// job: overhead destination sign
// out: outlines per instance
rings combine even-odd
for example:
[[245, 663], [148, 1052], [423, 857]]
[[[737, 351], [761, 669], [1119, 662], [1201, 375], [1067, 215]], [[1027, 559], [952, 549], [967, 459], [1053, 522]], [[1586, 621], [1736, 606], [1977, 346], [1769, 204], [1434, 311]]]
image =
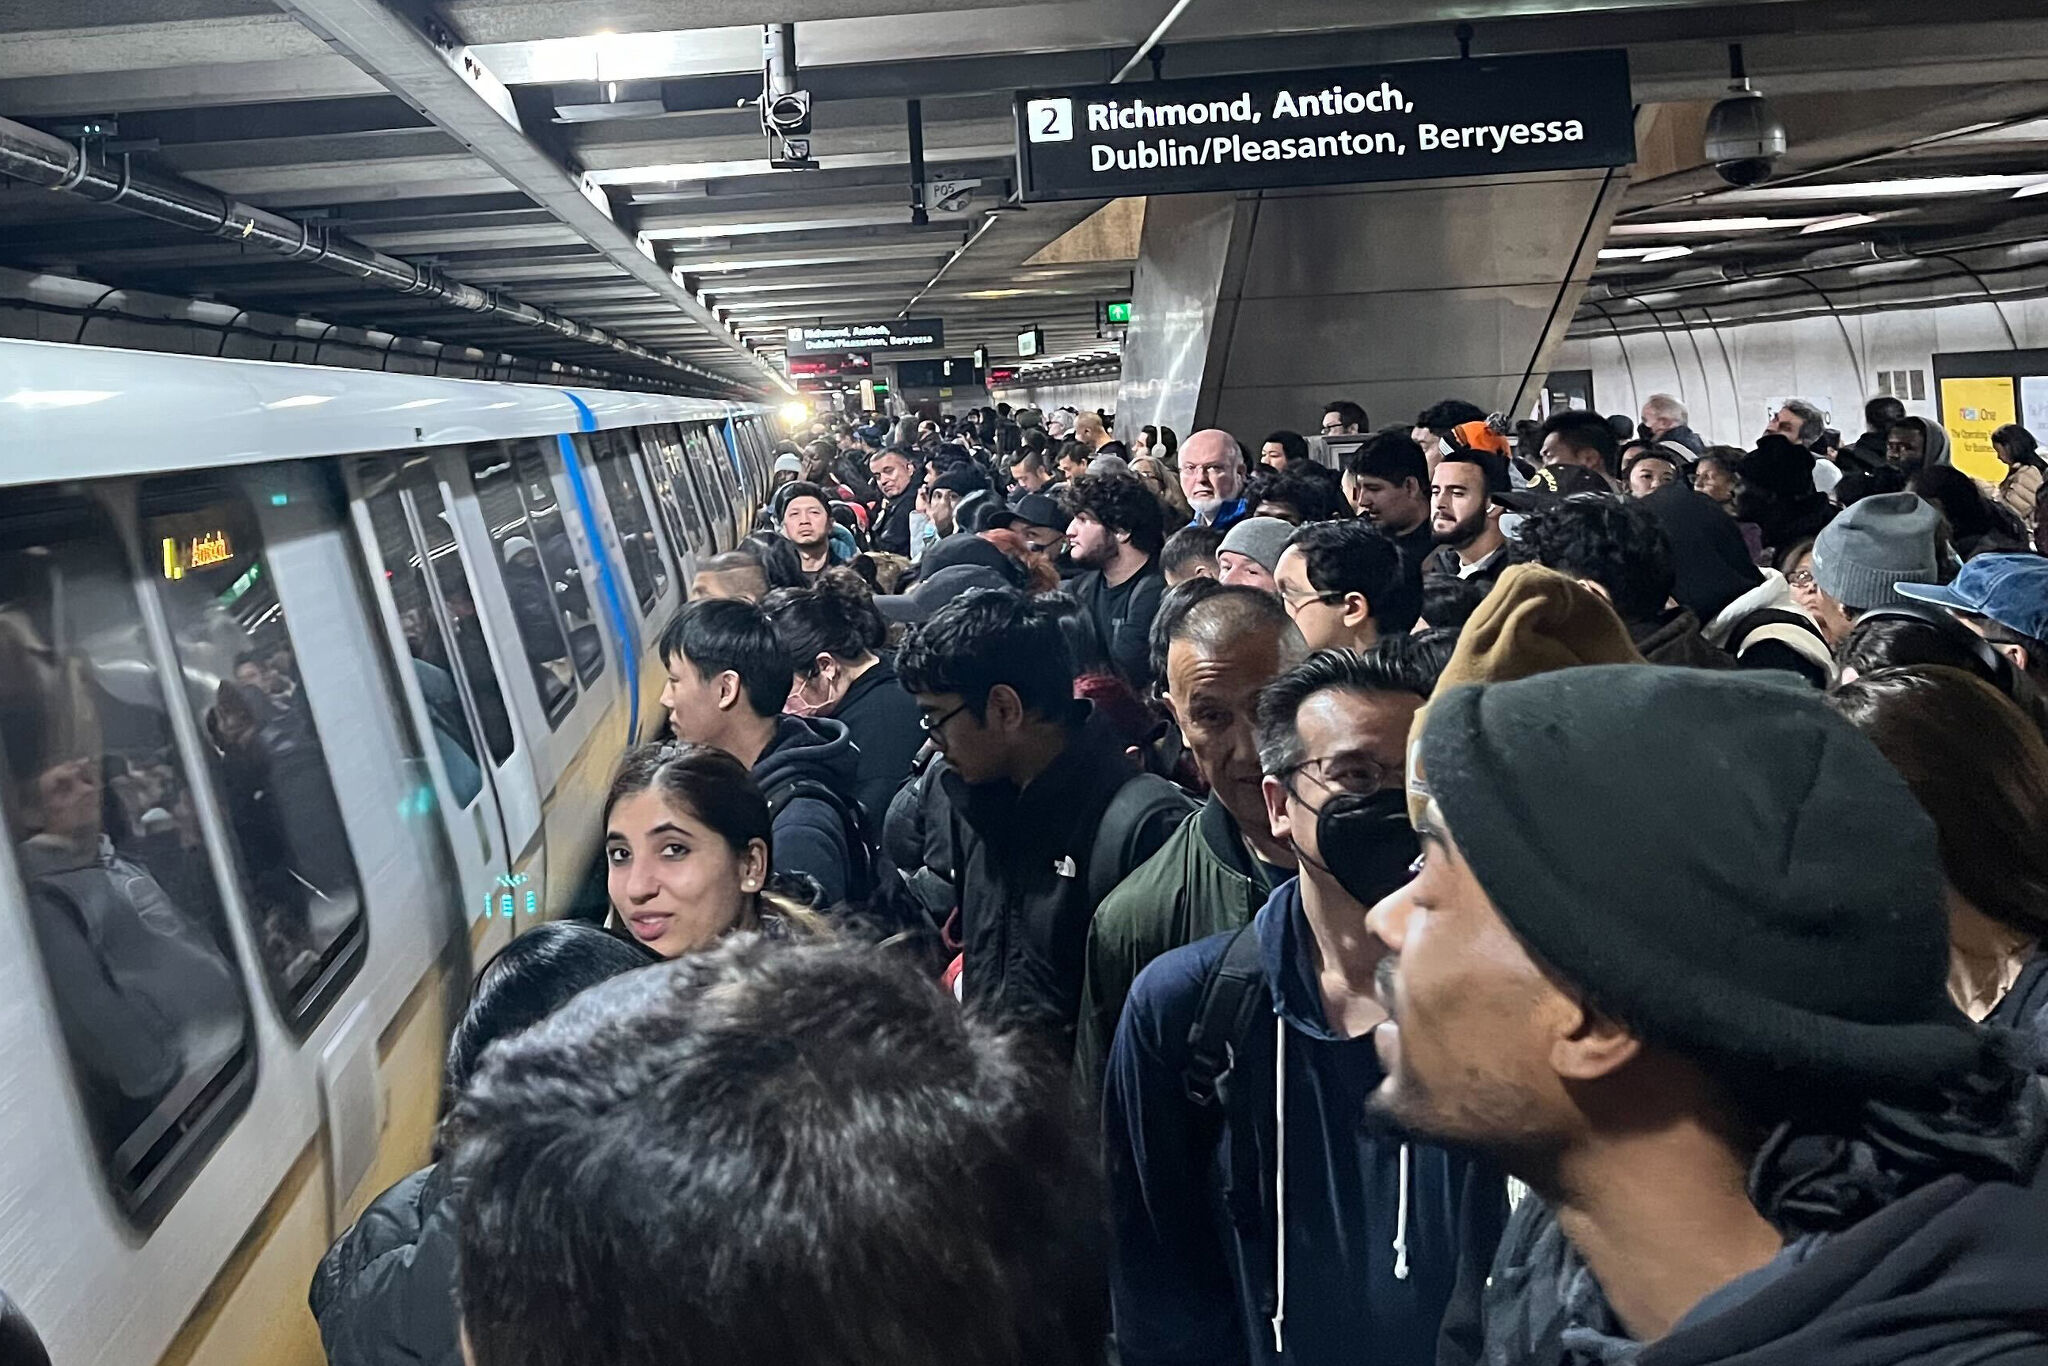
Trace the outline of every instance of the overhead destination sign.
[[825, 353], [864, 352], [932, 347], [944, 345], [943, 321], [936, 319], [902, 319], [883, 322], [822, 325], [786, 328], [786, 355], [797, 356]]
[[1525, 56], [1453, 59], [1369, 67], [1184, 79], [1018, 92], [1016, 111], [1024, 199], [1037, 201], [1453, 177], [1620, 166], [1635, 160], [1634, 113], [1626, 53], [1613, 50]]

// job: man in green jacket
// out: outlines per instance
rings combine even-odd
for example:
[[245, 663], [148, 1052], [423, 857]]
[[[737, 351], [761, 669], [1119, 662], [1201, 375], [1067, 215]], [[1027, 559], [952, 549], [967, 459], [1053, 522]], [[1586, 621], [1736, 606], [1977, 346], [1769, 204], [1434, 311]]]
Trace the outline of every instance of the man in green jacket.
[[1247, 923], [1278, 883], [1295, 874], [1294, 852], [1268, 828], [1253, 723], [1258, 690], [1306, 656], [1307, 646], [1278, 598], [1264, 591], [1197, 578], [1170, 590], [1160, 605], [1150, 640], [1154, 672], [1166, 685], [1165, 699], [1211, 792], [1203, 808], [1103, 900], [1091, 922], [1076, 1044], [1077, 1081], [1092, 1101], [1099, 1099], [1102, 1068], [1130, 987], [1140, 970], [1162, 953]]

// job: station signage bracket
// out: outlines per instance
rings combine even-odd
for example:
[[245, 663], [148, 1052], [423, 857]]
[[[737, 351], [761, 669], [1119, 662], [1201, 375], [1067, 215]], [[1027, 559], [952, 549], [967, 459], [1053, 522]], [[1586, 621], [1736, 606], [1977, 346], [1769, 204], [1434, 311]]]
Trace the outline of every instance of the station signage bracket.
[[942, 346], [944, 341], [943, 321], [938, 319], [900, 319], [888, 321], [791, 327], [786, 329], [786, 355], [794, 356], [915, 349]]
[[1017, 92], [1015, 110], [1022, 199], [1035, 201], [1258, 189], [1607, 168], [1635, 160], [1634, 111], [1626, 52], [1600, 51], [1453, 59], [1292, 72], [1272, 72]]

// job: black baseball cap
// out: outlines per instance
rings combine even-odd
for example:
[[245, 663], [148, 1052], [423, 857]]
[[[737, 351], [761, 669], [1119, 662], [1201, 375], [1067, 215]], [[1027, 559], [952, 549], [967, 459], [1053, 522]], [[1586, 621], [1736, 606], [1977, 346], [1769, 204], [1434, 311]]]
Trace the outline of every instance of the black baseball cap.
[[1063, 535], [1067, 533], [1071, 518], [1059, 505], [1057, 501], [1042, 492], [1028, 494], [1014, 507], [995, 514], [988, 523], [995, 528], [1030, 526], [1051, 529]]

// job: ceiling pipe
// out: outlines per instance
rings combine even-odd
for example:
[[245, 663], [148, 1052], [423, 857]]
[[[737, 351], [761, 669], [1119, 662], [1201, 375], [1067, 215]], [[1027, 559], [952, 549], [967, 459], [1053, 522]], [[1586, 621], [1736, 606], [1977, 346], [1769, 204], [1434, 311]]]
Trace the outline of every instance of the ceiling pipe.
[[118, 168], [87, 150], [13, 121], [0, 118], [0, 174], [107, 205], [160, 222], [351, 277], [404, 295], [430, 299], [460, 310], [505, 321], [682, 373], [726, 391], [737, 387], [731, 379], [560, 314], [444, 276], [433, 270], [242, 202], [181, 177], [136, 171], [125, 154]]

